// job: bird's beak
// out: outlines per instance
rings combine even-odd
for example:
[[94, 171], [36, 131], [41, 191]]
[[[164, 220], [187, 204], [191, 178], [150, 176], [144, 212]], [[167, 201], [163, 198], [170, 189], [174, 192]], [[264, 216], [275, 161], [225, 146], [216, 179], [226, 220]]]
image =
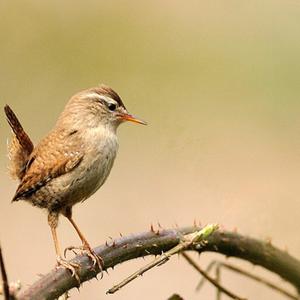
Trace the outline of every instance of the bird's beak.
[[144, 121], [134, 116], [127, 113], [125, 113], [121, 115], [121, 119], [125, 121], [129, 121], [144, 125], [146, 125], [148, 124]]

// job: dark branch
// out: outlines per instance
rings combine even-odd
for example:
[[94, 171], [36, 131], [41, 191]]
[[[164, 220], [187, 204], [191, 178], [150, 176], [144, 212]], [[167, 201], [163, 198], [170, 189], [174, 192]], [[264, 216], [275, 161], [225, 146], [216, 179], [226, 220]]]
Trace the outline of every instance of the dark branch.
[[160, 266], [168, 261], [172, 255], [182, 252], [189, 248], [193, 245], [197, 243], [199, 245], [205, 244], [208, 237], [212, 234], [220, 227], [216, 224], [210, 224], [199, 230], [182, 236], [181, 242], [174, 247], [160, 255], [149, 263], [138, 270], [129, 276], [124, 279], [124, 280], [107, 291], [107, 293], [112, 294], [119, 290], [126, 285], [143, 274], [156, 266]]
[[[216, 232], [208, 240], [208, 242], [205, 246], [197, 244], [192, 245], [189, 249], [200, 252], [211, 251], [220, 253], [229, 256], [240, 258], [261, 266], [277, 274], [290, 283], [300, 292], [300, 261], [294, 258], [287, 253], [276, 248], [269, 243], [261, 241], [230, 232]], [[94, 249], [97, 254], [101, 256], [104, 262], [104, 270], [111, 268], [118, 264], [132, 259], [149, 255], [157, 255], [167, 251], [175, 246], [181, 241], [182, 235], [201, 229], [196, 227], [164, 230], [157, 232], [151, 231], [120, 238], [108, 244], [107, 243]], [[52, 299], [56, 298], [72, 288], [77, 287], [77, 280], [66, 270], [61, 268], [53, 270], [33, 284], [26, 290], [18, 294], [17, 299], [23, 300], [26, 299]], [[82, 282], [89, 280], [98, 274], [100, 270], [94, 270], [91, 262], [87, 256], [77, 256], [72, 261], [80, 264], [81, 267], [78, 274]]]
[[10, 298], [9, 288], [8, 279], [5, 267], [4, 260], [2, 252], [2, 249], [0, 245], [0, 265], [1, 273], [3, 284], [3, 292], [4, 298], [5, 300], [9, 300]]
[[185, 253], [182, 253], [182, 255], [192, 267], [198, 271], [201, 275], [213, 285], [221, 292], [222, 292], [228, 296], [229, 298], [237, 300], [247, 300], [244, 298], [242, 298], [236, 295], [232, 292], [224, 287], [215, 279], [209, 276], [206, 272], [201, 269], [189, 255]]

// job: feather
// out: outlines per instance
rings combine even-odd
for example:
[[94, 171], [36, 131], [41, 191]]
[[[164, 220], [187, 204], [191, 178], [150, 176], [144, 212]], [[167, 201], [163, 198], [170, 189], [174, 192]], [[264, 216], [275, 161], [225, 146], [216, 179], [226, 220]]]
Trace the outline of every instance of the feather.
[[32, 152], [34, 147], [32, 142], [29, 137], [24, 130], [16, 116], [10, 107], [7, 104], [4, 109], [8, 122], [14, 134], [12, 140], [8, 146], [8, 154], [10, 161], [8, 168], [10, 174], [12, 178], [22, 180], [25, 173], [25, 169], [28, 162], [29, 157]]

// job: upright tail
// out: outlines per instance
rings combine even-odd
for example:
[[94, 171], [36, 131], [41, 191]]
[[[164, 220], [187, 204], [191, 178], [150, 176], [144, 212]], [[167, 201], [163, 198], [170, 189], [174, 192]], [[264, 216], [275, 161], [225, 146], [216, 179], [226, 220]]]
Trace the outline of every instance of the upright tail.
[[5, 105], [4, 110], [9, 124], [14, 134], [14, 137], [9, 146], [8, 149], [10, 161], [9, 169], [10, 173], [13, 178], [18, 178], [21, 180], [24, 174], [25, 168], [28, 161], [29, 157], [33, 150], [34, 146], [31, 140], [24, 130], [16, 116], [12, 110], [8, 105]]
[[4, 109], [7, 119], [7, 120], [15, 135], [21, 146], [26, 152], [31, 153], [34, 147], [32, 142], [29, 137], [24, 130], [12, 109], [7, 105], [5, 105]]

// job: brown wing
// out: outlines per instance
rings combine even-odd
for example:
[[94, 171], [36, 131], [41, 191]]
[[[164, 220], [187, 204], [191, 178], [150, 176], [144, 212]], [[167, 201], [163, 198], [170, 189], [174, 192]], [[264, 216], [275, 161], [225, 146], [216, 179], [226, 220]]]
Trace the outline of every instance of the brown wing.
[[16, 116], [10, 107], [7, 104], [4, 109], [8, 122], [14, 133], [14, 136], [8, 148], [8, 152], [10, 160], [9, 168], [10, 174], [13, 178], [17, 178], [20, 180], [22, 179], [25, 173], [25, 168], [28, 161], [29, 157], [32, 152], [34, 147], [32, 142], [29, 137], [24, 130]]
[[75, 151], [74, 135], [66, 135], [64, 132], [60, 133], [54, 132], [43, 140], [34, 150], [31, 156], [25, 173], [13, 199], [14, 202], [21, 199], [25, 199], [31, 196], [38, 190], [47, 184], [51, 180], [71, 171], [79, 165], [83, 158], [83, 154], [79, 151]]

